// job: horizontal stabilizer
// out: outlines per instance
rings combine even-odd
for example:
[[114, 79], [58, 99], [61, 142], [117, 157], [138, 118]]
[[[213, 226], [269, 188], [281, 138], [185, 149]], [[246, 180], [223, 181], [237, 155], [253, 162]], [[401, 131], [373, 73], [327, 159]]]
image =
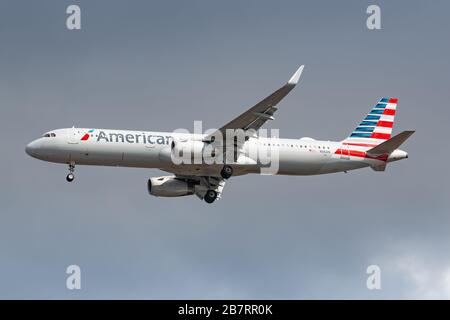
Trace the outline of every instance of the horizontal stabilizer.
[[389, 154], [393, 152], [395, 150], [409, 138], [415, 131], [411, 130], [412, 131], [404, 131], [395, 136], [388, 140], [382, 143], [367, 151], [367, 153], [373, 156], [380, 155]]

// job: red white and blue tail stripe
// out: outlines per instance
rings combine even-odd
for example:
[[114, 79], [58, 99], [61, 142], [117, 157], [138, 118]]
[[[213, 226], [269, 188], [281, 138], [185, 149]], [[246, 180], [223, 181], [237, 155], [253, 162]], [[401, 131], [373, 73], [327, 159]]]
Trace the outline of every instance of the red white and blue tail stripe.
[[377, 145], [391, 138], [392, 131], [394, 123], [395, 116], [398, 99], [396, 98], [382, 98], [372, 109], [355, 130], [351, 133], [349, 137], [342, 142], [350, 144], [361, 145], [367, 144], [367, 146], [372, 146]]
[[341, 146], [334, 153], [340, 156], [349, 158], [353, 157], [376, 160], [387, 162], [388, 154], [373, 156], [368, 154], [367, 151], [391, 138], [398, 99], [396, 98], [382, 98], [372, 109], [353, 132], [346, 139], [341, 142]]

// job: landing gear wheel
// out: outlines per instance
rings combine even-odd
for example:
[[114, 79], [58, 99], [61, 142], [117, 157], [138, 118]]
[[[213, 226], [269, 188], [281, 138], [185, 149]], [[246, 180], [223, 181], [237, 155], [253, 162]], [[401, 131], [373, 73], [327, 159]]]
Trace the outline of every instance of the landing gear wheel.
[[210, 203], [212, 203], [216, 200], [217, 196], [217, 192], [214, 190], [211, 189], [207, 191], [204, 197], [205, 202]]
[[69, 165], [69, 173], [66, 177], [66, 179], [68, 182], [72, 182], [73, 181], [75, 177], [73, 173], [75, 168], [75, 164], [74, 162], [70, 162]]
[[222, 169], [220, 175], [221, 173], [222, 178], [227, 179], [229, 179], [233, 174], [233, 168], [231, 166], [227, 165], [225, 165]]

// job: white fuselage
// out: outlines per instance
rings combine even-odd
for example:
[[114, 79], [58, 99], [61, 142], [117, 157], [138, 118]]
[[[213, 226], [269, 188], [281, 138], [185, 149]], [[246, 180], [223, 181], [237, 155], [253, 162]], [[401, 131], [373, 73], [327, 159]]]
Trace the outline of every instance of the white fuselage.
[[[94, 165], [151, 168], [155, 168], [183, 175], [208, 176], [218, 175], [223, 165], [217, 164], [173, 164], [167, 155], [170, 149], [171, 141], [176, 140], [202, 140], [203, 135], [160, 132], [96, 129], [69, 128], [54, 130], [27, 145], [26, 152], [33, 157], [50, 162], [83, 165]], [[235, 176], [250, 173], [260, 173], [262, 168], [270, 166], [260, 162], [250, 150], [256, 150], [260, 153], [267, 153], [272, 148], [277, 149], [277, 169], [276, 174], [289, 175], [313, 175], [345, 171], [376, 165], [383, 160], [372, 159], [359, 155], [355, 156], [339, 150], [348, 150], [348, 147], [339, 142], [327, 141], [319, 141], [308, 138], [296, 139], [279, 139], [255, 137], [245, 142], [242, 154], [233, 165]], [[386, 161], [392, 161], [407, 157], [406, 151], [395, 150]]]

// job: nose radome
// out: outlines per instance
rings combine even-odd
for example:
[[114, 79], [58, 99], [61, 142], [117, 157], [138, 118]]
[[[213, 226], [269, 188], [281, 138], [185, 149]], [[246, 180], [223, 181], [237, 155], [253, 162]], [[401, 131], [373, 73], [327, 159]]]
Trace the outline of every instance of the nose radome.
[[39, 147], [40, 143], [36, 140], [31, 142], [26, 146], [25, 150], [27, 154], [33, 157], [35, 157], [37, 154]]

